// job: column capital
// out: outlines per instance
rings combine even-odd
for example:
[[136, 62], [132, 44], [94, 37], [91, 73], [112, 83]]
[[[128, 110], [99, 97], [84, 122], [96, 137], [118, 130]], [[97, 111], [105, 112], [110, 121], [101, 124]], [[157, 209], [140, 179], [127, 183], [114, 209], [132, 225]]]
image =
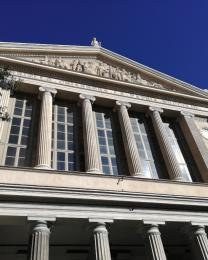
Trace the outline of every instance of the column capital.
[[46, 221], [36, 221], [33, 228], [33, 232], [38, 232], [36, 231], [45, 232], [49, 234], [50, 234], [50, 228], [48, 226], [48, 222]]
[[88, 100], [93, 104], [95, 102], [96, 98], [94, 96], [82, 94], [79, 94], [79, 97], [80, 101], [84, 102], [82, 101], [87, 100]]
[[55, 96], [57, 92], [57, 90], [53, 88], [42, 86], [39, 87], [39, 92], [42, 93], [46, 92], [50, 93]]
[[185, 117], [188, 118], [194, 118], [194, 114], [190, 113], [192, 112], [187, 111], [183, 110], [185, 111], [180, 111], [180, 114]]
[[165, 111], [161, 108], [157, 107], [149, 107], [149, 112], [155, 112], [156, 111], [160, 113], [163, 113]]
[[128, 109], [131, 107], [131, 104], [127, 102], [123, 101], [121, 101], [117, 100], [116, 103], [116, 107], [117, 109], [122, 107], [123, 106], [127, 107], [125, 108]]

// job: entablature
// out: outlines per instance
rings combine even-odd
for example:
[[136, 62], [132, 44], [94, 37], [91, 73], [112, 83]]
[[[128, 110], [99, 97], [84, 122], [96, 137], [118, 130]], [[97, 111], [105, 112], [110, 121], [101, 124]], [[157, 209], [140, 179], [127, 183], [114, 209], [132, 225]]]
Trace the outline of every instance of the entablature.
[[[159, 95], [148, 95], [148, 93], [139, 93], [139, 94], [135, 91], [129, 92], [129, 89], [125, 91], [124, 89], [118, 87], [115, 89], [114, 87], [108, 88], [102, 85], [82, 84], [83, 83], [70, 82], [70, 81], [53, 78], [15, 71], [13, 74], [16, 79], [20, 81], [19, 88], [20, 90], [28, 92], [32, 87], [36, 86], [36, 88], [45, 84], [46, 85], [56, 89], [60, 92], [57, 95], [57, 98], [61, 92], [66, 93], [65, 97], [67, 97], [67, 93], [73, 93], [76, 101], [76, 96], [78, 97], [79, 93], [93, 95], [102, 100], [101, 103], [107, 104], [108, 103], [119, 99], [128, 102], [132, 103], [134, 109], [136, 109], [135, 106], [139, 105], [139, 107], [146, 107], [153, 106], [162, 108], [166, 110], [170, 110], [178, 112], [186, 110], [196, 115], [203, 116], [207, 116], [208, 109], [207, 105], [202, 107], [200, 100], [189, 102], [184, 103], [181, 99], [169, 96], [163, 97]], [[204, 101], [208, 101], [205, 98]]]

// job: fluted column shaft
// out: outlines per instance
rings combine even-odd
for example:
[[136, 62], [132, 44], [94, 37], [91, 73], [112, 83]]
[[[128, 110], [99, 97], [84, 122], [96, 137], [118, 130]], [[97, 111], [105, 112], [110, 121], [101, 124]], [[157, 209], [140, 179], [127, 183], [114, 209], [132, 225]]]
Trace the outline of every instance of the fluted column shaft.
[[166, 260], [166, 257], [162, 241], [161, 236], [161, 234], [159, 230], [158, 225], [154, 224], [155, 225], [151, 225], [147, 230], [147, 247], [148, 253], [147, 251], [148, 260]]
[[37, 164], [37, 168], [43, 168], [50, 169], [51, 167], [51, 152], [52, 132], [52, 107], [53, 97], [52, 95], [56, 93], [56, 90], [47, 88], [40, 87], [39, 89], [42, 94], [41, 97], [41, 106], [40, 117], [39, 134], [38, 153]]
[[0, 140], [1, 140], [3, 128], [3, 122], [6, 116], [9, 102], [10, 94], [10, 90], [8, 89], [4, 89], [0, 88]]
[[102, 223], [97, 223], [95, 229], [93, 230], [94, 242], [94, 247], [95, 253], [94, 251], [95, 256], [95, 260], [111, 260], [110, 247], [109, 245], [108, 232], [106, 228], [106, 226], [104, 222], [100, 222]]
[[205, 227], [203, 226], [199, 226], [192, 228], [191, 232], [191, 236], [190, 236], [192, 243], [192, 248], [194, 252], [195, 258], [197, 260], [208, 260], [208, 240], [207, 235], [205, 231]]
[[79, 95], [82, 105], [82, 111], [83, 131], [84, 144], [85, 158], [85, 163], [86, 171], [90, 173], [102, 173], [102, 169], [101, 162], [99, 146], [97, 139], [97, 135], [95, 122], [93, 117], [92, 104], [95, 100], [95, 97], [88, 96], [81, 94]]
[[31, 237], [30, 254], [30, 260], [49, 260], [49, 241], [50, 231], [47, 225], [47, 222], [45, 221], [37, 221], [37, 222], [32, 231]]
[[144, 177], [142, 173], [141, 161], [140, 158], [133, 131], [129, 116], [127, 109], [131, 106], [129, 103], [124, 102], [116, 101], [116, 106], [118, 111], [118, 115], [121, 128], [122, 136], [124, 144], [126, 155], [130, 173], [133, 176], [137, 176]]
[[164, 111], [161, 109], [154, 108], [150, 108], [150, 114], [153, 124], [154, 129], [160, 146], [167, 168], [170, 178], [176, 181], [187, 181], [183, 178], [182, 173], [180, 167], [170, 142], [163, 122], [161, 118], [160, 113]]

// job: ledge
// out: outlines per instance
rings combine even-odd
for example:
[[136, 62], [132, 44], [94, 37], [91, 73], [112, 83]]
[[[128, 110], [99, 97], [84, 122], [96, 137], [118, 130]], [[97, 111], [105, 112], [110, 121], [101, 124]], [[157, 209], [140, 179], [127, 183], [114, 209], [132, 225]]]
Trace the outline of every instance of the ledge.
[[128, 202], [139, 204], [155, 204], [189, 206], [196, 206], [201, 207], [208, 206], [208, 185], [204, 183], [191, 183], [177, 182], [165, 180], [141, 179], [132, 177], [110, 176], [76, 172], [71, 173], [67, 172], [59, 172], [51, 170], [45, 170], [26, 168], [16, 168], [0, 167], [0, 197], [9, 200], [13, 197], [17, 200], [22, 197], [27, 198], [27, 200], [40, 200], [40, 198], [45, 198], [45, 200], [69, 200], [75, 202], [79, 200], [93, 203], [93, 201], [97, 203], [106, 202], [118, 205], [118, 202], [123, 204]]

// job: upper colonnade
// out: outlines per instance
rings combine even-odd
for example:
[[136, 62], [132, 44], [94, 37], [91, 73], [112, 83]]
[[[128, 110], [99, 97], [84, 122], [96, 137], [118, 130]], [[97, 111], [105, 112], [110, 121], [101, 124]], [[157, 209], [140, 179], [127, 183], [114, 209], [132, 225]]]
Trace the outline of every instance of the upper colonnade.
[[[158, 72], [105, 49], [94, 39], [91, 47], [71, 46], [63, 46], [20, 44], [0, 44], [0, 60], [2, 64], [9, 65], [13, 75], [19, 82], [17, 91], [38, 93], [41, 101], [38, 140], [36, 168], [51, 169], [52, 117], [52, 106], [54, 97], [71, 101], [75, 101], [82, 106], [82, 118], [85, 160], [85, 171], [89, 173], [102, 173], [101, 159], [98, 142], [95, 138], [97, 131], [94, 121], [93, 108], [96, 104], [107, 106], [117, 112], [128, 165], [130, 175], [142, 178], [146, 177], [142, 170], [142, 164], [128, 111], [143, 111], [151, 120], [168, 173], [170, 179], [176, 181], [188, 181], [181, 169], [174, 151], [163, 120], [163, 115], [176, 119], [179, 123], [189, 147], [199, 169], [202, 180], [207, 182], [207, 168], [208, 162], [207, 149], [194, 119], [194, 115], [203, 117], [207, 116], [208, 110], [207, 105], [208, 97], [207, 93], [197, 88]], [[5, 92], [0, 99], [7, 100], [8, 96]]]

